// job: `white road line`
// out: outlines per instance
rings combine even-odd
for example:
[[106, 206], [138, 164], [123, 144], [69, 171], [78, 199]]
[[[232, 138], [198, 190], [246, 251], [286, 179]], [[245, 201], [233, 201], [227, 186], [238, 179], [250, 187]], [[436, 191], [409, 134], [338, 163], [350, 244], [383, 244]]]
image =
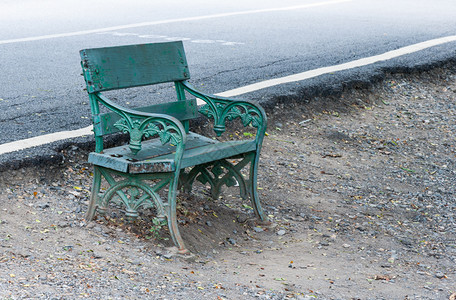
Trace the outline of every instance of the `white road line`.
[[92, 130], [93, 126], [91, 125], [85, 128], [69, 131], [63, 131], [34, 137], [26, 139], [3, 144], [0, 145], [0, 155], [3, 154], [43, 145], [54, 142], [62, 140], [74, 138], [93, 134]]
[[[337, 65], [325, 67], [296, 74], [280, 78], [273, 79], [260, 82], [239, 88], [226, 91], [215, 95], [228, 97], [235, 96], [274, 86], [303, 80], [319, 76], [325, 74], [341, 71], [372, 64], [416, 52], [439, 45], [452, 42], [456, 42], [456, 35], [434, 39], [404, 47], [378, 55], [360, 59]], [[0, 145], [0, 155], [2, 154], [42, 145], [61, 140], [92, 134], [91, 130], [93, 126], [89, 126], [81, 129], [70, 131], [64, 131], [35, 137], [23, 140], [16, 141]]]
[[283, 7], [264, 9], [241, 11], [228, 13], [224, 13], [201, 16], [155, 21], [115, 26], [103, 28], [64, 33], [39, 36], [5, 40], [0, 40], [0, 45], [5, 44], [25, 42], [49, 39], [84, 35], [109, 31], [120, 30], [148, 26], [167, 24], [181, 22], [196, 21], [209, 19], [243, 15], [263, 13], [271, 12], [303, 9], [335, 4], [354, 1], [352, 0], [335, 0], [331, 1], [319, 2], [301, 5], [287, 7]]
[[320, 68], [284, 77], [264, 81], [256, 83], [235, 89], [223, 92], [217, 95], [228, 97], [239, 95], [266, 88], [282, 84], [300, 81], [325, 74], [341, 71], [368, 65], [387, 60], [426, 49], [435, 46], [456, 41], [456, 35], [430, 40], [404, 47], [378, 55], [364, 58], [337, 65]]

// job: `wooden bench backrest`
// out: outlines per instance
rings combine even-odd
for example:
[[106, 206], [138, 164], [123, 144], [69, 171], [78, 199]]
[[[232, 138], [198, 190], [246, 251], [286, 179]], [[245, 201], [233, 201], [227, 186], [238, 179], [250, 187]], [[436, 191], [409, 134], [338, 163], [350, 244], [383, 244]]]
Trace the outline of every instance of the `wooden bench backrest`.
[[[190, 78], [187, 62], [182, 42], [177, 40], [176, 42], [156, 43], [87, 49], [80, 50], [81, 62], [87, 86], [87, 91], [91, 94], [92, 108], [95, 135], [99, 137], [121, 131], [113, 125], [121, 118], [118, 114], [111, 112], [103, 114], [99, 113], [97, 93], [112, 90], [186, 80]], [[134, 109], [144, 112], [164, 114], [170, 115], [182, 121], [188, 132], [188, 120], [198, 116], [196, 100], [186, 100], [183, 91], [177, 90], [177, 98], [181, 101], [176, 101], [144, 107]]]
[[87, 84], [87, 89], [89, 93], [93, 93], [111, 90], [185, 80], [190, 78], [187, 61], [185, 55], [183, 45], [181, 41], [171, 42], [147, 44], [87, 49], [80, 51], [82, 68], [83, 67]]

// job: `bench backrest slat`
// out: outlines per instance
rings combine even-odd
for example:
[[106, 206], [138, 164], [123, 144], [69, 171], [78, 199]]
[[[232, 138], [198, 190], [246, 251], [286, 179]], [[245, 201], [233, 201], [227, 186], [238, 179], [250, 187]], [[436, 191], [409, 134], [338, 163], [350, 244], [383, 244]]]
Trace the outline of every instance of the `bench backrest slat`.
[[176, 81], [187, 80], [190, 76], [182, 42], [177, 40], [176, 42], [158, 43], [87, 49], [80, 51], [82, 65], [87, 84], [87, 89], [89, 93], [140, 86]]
[[[172, 116], [181, 121], [184, 121], [196, 118], [198, 117], [198, 111], [197, 106], [196, 99], [191, 99], [189, 100], [184, 100], [165, 103], [142, 107], [135, 108], [135, 110], [143, 112], [153, 113], [164, 114]], [[117, 113], [113, 112], [108, 113], [100, 114], [95, 123], [95, 136], [101, 136], [110, 134], [115, 133], [121, 131], [113, 125], [121, 118]]]

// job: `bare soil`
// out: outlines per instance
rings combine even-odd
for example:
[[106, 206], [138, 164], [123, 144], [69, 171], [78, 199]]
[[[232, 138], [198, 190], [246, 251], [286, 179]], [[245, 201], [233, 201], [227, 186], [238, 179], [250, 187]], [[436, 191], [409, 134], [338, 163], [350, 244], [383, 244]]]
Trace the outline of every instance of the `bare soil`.
[[91, 166], [85, 162], [87, 153], [75, 146], [63, 151], [67, 160], [61, 165], [8, 171], [1, 174], [0, 221], [0, 296], [6, 299], [64, 299], [83, 298], [106, 299], [396, 299], [456, 299], [456, 205], [455, 192], [456, 68], [450, 65], [423, 73], [390, 75], [383, 81], [367, 89], [352, 89], [337, 97], [322, 97], [303, 99], [298, 103], [282, 103], [269, 110], [269, 126], [263, 149], [259, 174], [259, 192], [264, 208], [273, 224], [267, 226], [256, 222], [249, 203], [240, 200], [235, 187], [227, 188], [218, 201], [211, 200], [207, 188], [201, 185], [190, 195], [180, 194], [179, 215], [182, 234], [193, 255], [190, 259], [174, 255], [166, 227], [154, 226], [151, 215], [146, 213], [136, 222], [128, 223], [115, 211], [88, 224], [82, 220], [87, 207], [91, 180]]

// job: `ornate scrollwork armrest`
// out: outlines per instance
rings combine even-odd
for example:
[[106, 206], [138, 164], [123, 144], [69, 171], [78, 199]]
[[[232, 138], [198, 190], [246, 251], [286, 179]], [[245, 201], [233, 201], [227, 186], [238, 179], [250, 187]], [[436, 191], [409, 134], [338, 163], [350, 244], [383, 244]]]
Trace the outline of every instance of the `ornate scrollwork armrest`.
[[243, 100], [234, 99], [212, 95], [206, 94], [196, 90], [188, 82], [184, 81], [181, 84], [185, 90], [194, 96], [206, 102], [199, 110], [199, 112], [209, 118], [214, 119], [214, 130], [219, 137], [225, 130], [226, 119], [230, 121], [239, 118], [241, 119], [243, 126], [250, 126], [257, 128], [257, 139], [263, 136], [266, 130], [267, 122], [266, 114], [261, 106], [254, 102]]
[[176, 155], [181, 155], [185, 146], [186, 138], [185, 130], [181, 122], [175, 118], [171, 116], [163, 114], [148, 113], [122, 107], [109, 100], [109, 99], [100, 94], [98, 94], [99, 101], [104, 105], [121, 117], [113, 126], [121, 131], [130, 135], [130, 141], [129, 146], [133, 154], [137, 154], [141, 149], [141, 142], [144, 137], [149, 137], [158, 136], [162, 144], [170, 143], [176, 146]]

